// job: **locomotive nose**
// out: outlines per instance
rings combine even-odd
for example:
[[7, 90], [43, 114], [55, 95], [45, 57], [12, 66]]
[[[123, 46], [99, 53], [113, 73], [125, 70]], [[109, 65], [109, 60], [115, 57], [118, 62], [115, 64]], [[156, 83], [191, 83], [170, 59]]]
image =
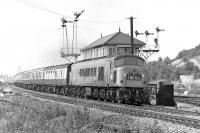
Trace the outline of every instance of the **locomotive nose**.
[[142, 68], [137, 67], [139, 68], [122, 67], [124, 68], [118, 68], [117, 77], [118, 77], [117, 81], [117, 85], [123, 87], [136, 87], [141, 88], [145, 87], [147, 82], [147, 78], [146, 78], [147, 76], [146, 71]]

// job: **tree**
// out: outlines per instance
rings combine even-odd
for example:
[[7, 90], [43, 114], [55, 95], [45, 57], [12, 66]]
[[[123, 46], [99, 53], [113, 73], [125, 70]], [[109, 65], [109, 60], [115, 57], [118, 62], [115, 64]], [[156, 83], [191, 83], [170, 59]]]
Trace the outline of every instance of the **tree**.
[[168, 65], [164, 67], [161, 69], [161, 79], [163, 79], [170, 80], [173, 73], [172, 68], [172, 67]]
[[189, 61], [188, 57], [183, 57], [183, 62], [188, 62]]
[[164, 58], [163, 63], [168, 65], [169, 64], [171, 63], [171, 60], [168, 56]]
[[160, 56], [157, 61], [159, 63], [161, 63], [163, 60]]
[[193, 62], [187, 62], [185, 65], [185, 71], [187, 75], [190, 74], [194, 73], [195, 69], [196, 69]]

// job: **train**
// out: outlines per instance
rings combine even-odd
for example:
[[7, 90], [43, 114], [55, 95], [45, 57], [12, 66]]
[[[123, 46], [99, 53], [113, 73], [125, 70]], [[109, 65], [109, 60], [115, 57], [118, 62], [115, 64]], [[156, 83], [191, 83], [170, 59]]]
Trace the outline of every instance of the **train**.
[[106, 57], [95, 59], [91, 59], [79, 61], [75, 63], [64, 64], [62, 65], [52, 66], [30, 70], [21, 72], [15, 75], [15, 85], [27, 89], [36, 90], [44, 92], [54, 93], [62, 95], [100, 100], [122, 103], [140, 104], [144, 102], [145, 96], [143, 88], [147, 88], [148, 78], [148, 72], [145, 61], [144, 59], [138, 56], [132, 55], [117, 55], [119, 56]]
[[[151, 94], [152, 89], [149, 89], [148, 85], [149, 81], [149, 74], [147, 65], [145, 60], [138, 54], [140, 48], [144, 46], [144, 43], [136, 39], [134, 40], [135, 44], [135, 54], [131, 54], [130, 49], [130, 36], [119, 31], [119, 32], [102, 37], [97, 40], [91, 44], [83, 48], [84, 59], [76, 62], [59, 65], [44, 67], [36, 69], [24, 71], [20, 72], [15, 75], [15, 86], [20, 87], [27, 89], [44, 92], [51, 93], [73, 97], [83, 98], [116, 103], [122, 103], [138, 105], [151, 103]], [[159, 98], [162, 98], [163, 96], [159, 94]], [[158, 87], [157, 91], [158, 90], [163, 90]], [[165, 92], [170, 92], [166, 90]], [[172, 95], [171, 93], [168, 95]]]

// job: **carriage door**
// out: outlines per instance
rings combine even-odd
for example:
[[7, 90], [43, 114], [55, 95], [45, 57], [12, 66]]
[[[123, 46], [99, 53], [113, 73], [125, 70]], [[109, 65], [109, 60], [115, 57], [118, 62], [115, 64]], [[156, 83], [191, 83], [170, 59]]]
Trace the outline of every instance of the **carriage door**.
[[111, 86], [109, 85], [113, 82], [111, 80], [113, 79], [111, 79], [113, 67], [113, 61], [111, 60], [107, 60], [106, 63], [106, 74], [105, 72], [106, 76], [106, 85]]

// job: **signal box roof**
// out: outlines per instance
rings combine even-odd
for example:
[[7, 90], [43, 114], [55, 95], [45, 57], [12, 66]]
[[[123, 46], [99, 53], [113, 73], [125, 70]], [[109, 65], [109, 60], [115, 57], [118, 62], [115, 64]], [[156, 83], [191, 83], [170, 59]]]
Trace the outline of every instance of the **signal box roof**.
[[[99, 47], [107, 46], [122, 45], [131, 45], [131, 37], [128, 35], [124, 33], [120, 32], [115, 32], [117, 33], [110, 34], [106, 36], [100, 38], [88, 45], [82, 49], [81, 50], [82, 52], [87, 50]], [[145, 45], [145, 43], [139, 40], [134, 38], [134, 41], [135, 47], [141, 47]]]

